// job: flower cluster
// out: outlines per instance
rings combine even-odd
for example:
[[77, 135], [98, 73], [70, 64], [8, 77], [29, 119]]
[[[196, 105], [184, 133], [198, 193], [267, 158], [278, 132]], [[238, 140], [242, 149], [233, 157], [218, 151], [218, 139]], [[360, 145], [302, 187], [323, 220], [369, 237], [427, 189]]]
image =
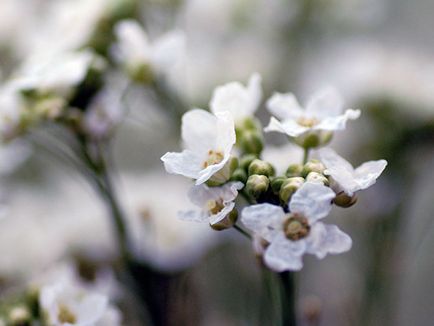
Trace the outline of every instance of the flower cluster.
[[[277, 272], [289, 270], [296, 271], [303, 267], [302, 257], [306, 252], [322, 259], [328, 254], [338, 254], [348, 251], [352, 245], [352, 239], [335, 225], [324, 224], [322, 220], [328, 216], [333, 206], [350, 207], [357, 201], [356, 192], [373, 185], [387, 165], [385, 160], [367, 162], [355, 169], [348, 162], [326, 146], [330, 141], [334, 133], [345, 129], [348, 121], [357, 119], [360, 115], [360, 110], [343, 110], [343, 100], [335, 89], [328, 88], [316, 93], [307, 104], [305, 109], [301, 108], [293, 94], [276, 93], [265, 103], [272, 116], [267, 127], [263, 129], [260, 122], [254, 115], [260, 105], [262, 95], [260, 75], [253, 74], [246, 87], [236, 81], [216, 88], [210, 102], [210, 112], [199, 109], [194, 109], [184, 114], [182, 121], [182, 138], [185, 148], [181, 153], [167, 153], [161, 158], [168, 173], [183, 175], [196, 181], [189, 192], [190, 199], [200, 210], [180, 212], [181, 219], [200, 222], [208, 221], [212, 228], [219, 230], [234, 227], [246, 235], [245, 228], [251, 231], [256, 244], [261, 244], [260, 253], [266, 266]], [[284, 133], [291, 142], [301, 147], [306, 152], [302, 163], [289, 165], [283, 175], [276, 175], [273, 163], [261, 159], [264, 146], [263, 131]], [[238, 210], [242, 205], [241, 223], [237, 224]], [[316, 159], [308, 157], [313, 149]]]

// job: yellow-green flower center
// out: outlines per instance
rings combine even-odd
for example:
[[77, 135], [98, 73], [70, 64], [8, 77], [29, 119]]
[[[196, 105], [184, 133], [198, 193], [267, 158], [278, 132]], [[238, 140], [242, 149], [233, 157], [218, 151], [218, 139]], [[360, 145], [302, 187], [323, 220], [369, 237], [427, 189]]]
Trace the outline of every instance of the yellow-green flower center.
[[203, 168], [206, 168], [211, 165], [217, 164], [223, 161], [224, 157], [224, 154], [220, 151], [209, 150], [208, 152], [208, 156], [206, 160], [203, 164]]
[[206, 205], [209, 212], [213, 215], [215, 215], [219, 213], [224, 207], [223, 200], [221, 199], [217, 200], [211, 200], [207, 201]]
[[301, 117], [297, 119], [297, 123], [302, 126], [304, 127], [311, 128], [318, 124], [319, 122], [319, 120], [315, 118]]
[[310, 230], [310, 226], [307, 219], [304, 217], [300, 215], [296, 214], [290, 214], [284, 223], [283, 228], [286, 237], [291, 240], [295, 241], [304, 238], [308, 235]]
[[66, 305], [62, 304], [60, 304], [59, 307], [58, 318], [59, 322], [64, 323], [68, 323], [73, 324], [77, 322], [77, 319], [75, 315]]

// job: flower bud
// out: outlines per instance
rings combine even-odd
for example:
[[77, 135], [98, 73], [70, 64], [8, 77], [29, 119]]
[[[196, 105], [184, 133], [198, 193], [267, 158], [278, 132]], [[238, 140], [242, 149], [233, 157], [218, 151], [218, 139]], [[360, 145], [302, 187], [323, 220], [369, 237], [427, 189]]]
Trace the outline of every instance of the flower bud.
[[248, 177], [246, 171], [243, 169], [239, 167], [233, 173], [230, 180], [233, 181], [239, 181], [243, 183], [244, 185], [246, 182]]
[[227, 229], [233, 227], [233, 226], [236, 222], [238, 218], [238, 211], [235, 209], [233, 209], [225, 218], [218, 222], [210, 225], [214, 230], [219, 231]]
[[253, 131], [261, 131], [262, 129], [261, 124], [258, 119], [257, 119], [253, 117], [249, 117], [245, 119], [244, 119], [241, 124], [240, 126], [241, 130], [246, 131], [248, 130]]
[[330, 142], [332, 138], [333, 134], [333, 132], [329, 131], [311, 131], [303, 134], [295, 138], [295, 143], [302, 147], [306, 149], [314, 148], [324, 146]]
[[30, 325], [31, 317], [31, 315], [29, 309], [23, 305], [19, 306], [16, 306], [11, 309], [8, 316], [11, 325], [18, 326], [26, 325]]
[[263, 194], [268, 190], [269, 184], [269, 179], [264, 175], [257, 175], [256, 174], [249, 176], [249, 177], [246, 184], [246, 190], [248, 194], [254, 198], [259, 198], [259, 196]]
[[306, 178], [306, 177], [309, 173], [314, 172], [321, 174], [324, 172], [325, 168], [325, 167], [320, 161], [313, 159], [304, 164], [301, 174], [301, 176]]
[[340, 207], [347, 208], [352, 206], [357, 202], [357, 198], [355, 194], [352, 196], [348, 196], [345, 192], [341, 192], [337, 194], [333, 201], [334, 204]]
[[303, 184], [305, 180], [301, 177], [293, 177], [285, 180], [281, 187], [280, 191], [279, 192], [279, 197], [282, 203], [288, 203], [291, 197]]
[[240, 160], [240, 167], [244, 169], [247, 173], [250, 164], [256, 159], [257, 159], [257, 156], [253, 154], [247, 154], [243, 156], [242, 156]]
[[146, 63], [142, 63], [138, 64], [134, 64], [127, 64], [126, 69], [126, 71], [128, 75], [131, 79], [133, 81], [142, 84], [147, 85], [152, 83], [154, 79], [154, 74], [150, 65]]
[[287, 168], [286, 173], [285, 173], [288, 178], [295, 177], [300, 177], [303, 169], [303, 165], [299, 164], [292, 164]]
[[248, 171], [249, 176], [254, 174], [263, 175], [268, 176], [266, 177], [274, 176], [275, 172], [274, 168], [270, 163], [258, 159], [254, 159], [249, 166]]
[[278, 195], [282, 185], [287, 179], [286, 177], [276, 177], [272, 179], [270, 183], [271, 187], [272, 190], [275, 195]]
[[242, 132], [240, 140], [240, 146], [242, 150], [244, 153], [253, 154], [259, 155], [262, 152], [264, 144], [263, 143], [263, 138], [261, 133], [257, 131], [256, 131], [247, 130]]
[[223, 168], [215, 173], [206, 183], [209, 187], [219, 186], [227, 182], [231, 177], [234, 172], [238, 167], [238, 160], [235, 156], [231, 156]]
[[329, 182], [328, 178], [324, 176], [325, 175], [315, 172], [311, 172], [307, 175], [306, 180], [307, 182], [320, 183], [326, 186], [329, 186]]

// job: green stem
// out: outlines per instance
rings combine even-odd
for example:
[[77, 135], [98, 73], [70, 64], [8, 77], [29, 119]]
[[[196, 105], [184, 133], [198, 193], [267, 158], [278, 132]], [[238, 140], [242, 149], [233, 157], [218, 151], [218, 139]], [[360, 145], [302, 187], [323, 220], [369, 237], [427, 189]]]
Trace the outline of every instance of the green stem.
[[239, 226], [235, 224], [234, 226], [233, 226], [235, 230], [236, 230], [244, 236], [251, 240], [252, 238], [252, 236], [240, 227]]
[[281, 313], [282, 317], [282, 325], [287, 326], [297, 326], [296, 317], [296, 298], [295, 275], [293, 272], [281, 272], [279, 276], [281, 283], [281, 291], [282, 309]]
[[309, 154], [310, 150], [309, 148], [305, 148], [304, 150], [303, 163], [304, 164], [306, 164], [309, 158]]

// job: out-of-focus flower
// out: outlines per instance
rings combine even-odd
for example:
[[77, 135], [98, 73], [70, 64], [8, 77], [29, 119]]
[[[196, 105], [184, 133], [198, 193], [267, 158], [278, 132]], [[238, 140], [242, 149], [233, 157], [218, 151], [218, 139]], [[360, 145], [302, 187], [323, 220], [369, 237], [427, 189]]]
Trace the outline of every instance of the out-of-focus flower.
[[238, 82], [231, 82], [221, 86], [218, 86], [214, 91], [210, 104], [210, 110], [214, 113], [229, 111], [234, 118], [235, 124], [239, 124], [245, 119], [253, 116], [257, 109], [260, 103], [262, 95], [261, 82], [261, 78], [259, 74], [255, 73], [250, 78], [247, 87]]
[[115, 46], [113, 50], [115, 58], [124, 65], [127, 71], [133, 78], [144, 82], [148, 82], [152, 80], [155, 74], [163, 74], [169, 72], [177, 62], [184, 50], [184, 35], [179, 31], [171, 31], [152, 42], [150, 42], [146, 33], [139, 23], [133, 20], [126, 20], [118, 23], [115, 28], [115, 32], [118, 40], [117, 46]]
[[180, 153], [175, 153], [171, 152], [167, 153], [161, 158], [164, 163], [167, 173], [180, 174], [196, 180], [196, 186], [210, 180], [223, 183], [229, 179], [230, 175], [230, 158], [232, 148], [236, 141], [234, 123], [230, 113], [226, 112], [221, 112], [214, 115], [206, 111], [198, 109], [194, 109], [184, 114], [182, 121], [182, 139], [185, 143], [186, 149]]
[[9, 175], [22, 165], [27, 159], [31, 153], [31, 149], [29, 145], [25, 142], [21, 140], [14, 140], [14, 141], [3, 144], [0, 145], [0, 177], [3, 176]]
[[21, 115], [24, 108], [24, 104], [20, 96], [15, 88], [10, 85], [4, 85], [0, 90], [0, 138], [5, 139], [12, 138], [17, 131], [19, 127]]
[[360, 115], [360, 111], [348, 109], [343, 114], [343, 100], [336, 90], [330, 88], [326, 88], [313, 95], [306, 105], [306, 109], [302, 109], [295, 97], [292, 93], [281, 94], [276, 92], [267, 102], [267, 108], [272, 114], [282, 121], [272, 117], [269, 124], [265, 129], [266, 132], [274, 131], [286, 134], [291, 137], [297, 137], [311, 131], [327, 131], [331, 132], [345, 129], [347, 121], [357, 119]]
[[209, 187], [204, 184], [197, 186], [193, 186], [188, 193], [189, 199], [202, 210], [194, 210], [184, 211], [180, 213], [180, 218], [188, 221], [203, 222], [208, 221], [211, 226], [220, 222], [228, 216], [235, 207], [235, 200], [238, 194], [238, 190], [243, 189], [243, 184], [240, 182], [231, 182], [219, 187]]
[[40, 286], [39, 293], [39, 303], [43, 318], [48, 325], [53, 326], [77, 325], [112, 326], [121, 325], [121, 319], [120, 314], [116, 307], [111, 305], [108, 297], [104, 295], [91, 290], [82, 283], [76, 276], [69, 267], [59, 270], [64, 273], [51, 273], [51, 280], [45, 275], [45, 282]]
[[332, 185], [337, 193], [343, 191], [349, 196], [351, 196], [357, 191], [365, 189], [374, 184], [387, 165], [387, 161], [385, 160], [372, 161], [366, 162], [354, 169], [352, 165], [340, 156], [330, 148], [324, 148], [319, 151], [320, 158], [326, 169], [323, 173], [332, 177], [334, 184]]
[[286, 214], [281, 207], [268, 204], [262, 204], [250, 206], [244, 209], [242, 213], [242, 221], [245, 226], [270, 243], [264, 253], [264, 262], [270, 268], [278, 272], [289, 270], [296, 271], [302, 269], [302, 257], [305, 253], [314, 254], [320, 259], [324, 258], [327, 254], [336, 254], [348, 251], [351, 247], [352, 242], [350, 237], [341, 231], [334, 225], [326, 225], [318, 221], [328, 215], [332, 206], [331, 202], [335, 195], [331, 189], [319, 184], [307, 182], [293, 195], [289, 204], [290, 213]]

